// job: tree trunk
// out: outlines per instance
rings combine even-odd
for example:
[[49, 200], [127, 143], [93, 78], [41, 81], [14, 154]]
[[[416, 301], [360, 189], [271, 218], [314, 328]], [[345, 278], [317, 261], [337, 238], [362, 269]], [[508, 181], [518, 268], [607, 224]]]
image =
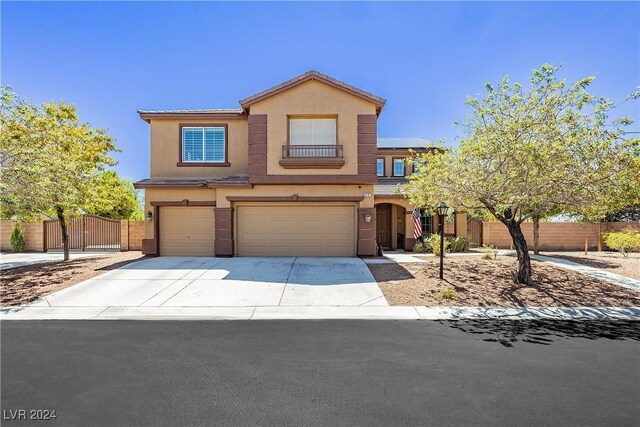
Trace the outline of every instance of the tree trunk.
[[538, 215], [534, 215], [533, 217], [532, 215], [533, 227], [534, 251], [534, 254], [539, 255], [539, 236], [540, 216]]
[[589, 232], [588, 228], [589, 224], [588, 222], [586, 223], [585, 224], [585, 240], [584, 255], [588, 255]]
[[64, 210], [60, 207], [56, 207], [57, 218], [58, 218], [61, 229], [63, 246], [63, 250], [64, 256], [63, 260], [68, 262], [69, 258], [69, 239], [66, 222], [65, 223]]
[[528, 285], [531, 283], [531, 275], [532, 273], [530, 257], [528, 251], [527, 243], [521, 229], [521, 225], [516, 221], [512, 220], [508, 220], [506, 224], [512, 239], [518, 258], [518, 270], [517, 279], [518, 283]]

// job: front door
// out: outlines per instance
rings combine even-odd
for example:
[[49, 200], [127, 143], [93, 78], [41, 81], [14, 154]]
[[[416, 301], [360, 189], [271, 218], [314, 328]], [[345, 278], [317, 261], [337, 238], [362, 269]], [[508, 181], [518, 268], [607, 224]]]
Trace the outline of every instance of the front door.
[[381, 204], [376, 206], [376, 236], [378, 245], [384, 248], [391, 248], [391, 204]]

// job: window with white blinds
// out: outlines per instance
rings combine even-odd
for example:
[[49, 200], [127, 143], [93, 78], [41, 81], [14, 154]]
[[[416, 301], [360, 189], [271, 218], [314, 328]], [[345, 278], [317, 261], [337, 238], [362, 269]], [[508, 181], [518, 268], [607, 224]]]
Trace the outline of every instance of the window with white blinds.
[[334, 145], [337, 143], [336, 130], [336, 119], [329, 118], [315, 119], [292, 119], [290, 121], [290, 145]]
[[221, 163], [225, 162], [225, 127], [182, 127], [182, 162], [202, 162]]

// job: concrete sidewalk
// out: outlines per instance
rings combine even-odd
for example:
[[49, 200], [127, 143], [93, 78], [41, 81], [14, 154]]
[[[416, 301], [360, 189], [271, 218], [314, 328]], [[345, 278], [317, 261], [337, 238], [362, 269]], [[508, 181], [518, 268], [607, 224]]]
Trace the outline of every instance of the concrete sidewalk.
[[416, 320], [453, 320], [474, 319], [479, 320], [494, 319], [517, 320], [640, 320], [640, 307], [527, 307], [519, 308], [393, 306], [382, 307], [364, 306], [356, 307], [334, 306], [278, 306], [238, 307], [102, 307], [51, 307], [40, 304], [21, 307], [7, 307], [0, 309], [0, 320], [116, 320], [255, 320], [278, 319], [352, 319], [373, 320], [377, 319]]

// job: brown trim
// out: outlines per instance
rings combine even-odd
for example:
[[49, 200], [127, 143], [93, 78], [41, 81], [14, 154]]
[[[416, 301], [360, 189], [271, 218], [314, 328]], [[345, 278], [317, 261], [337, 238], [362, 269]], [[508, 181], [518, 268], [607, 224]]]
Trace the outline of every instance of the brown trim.
[[213, 189], [216, 188], [234, 188], [249, 189], [254, 188], [252, 187], [254, 186], [247, 182], [238, 183], [224, 182], [207, 182], [206, 186]]
[[352, 86], [326, 75], [320, 73], [316, 71], [309, 71], [282, 83], [248, 97], [240, 101], [240, 105], [245, 109], [255, 103], [289, 89], [305, 82], [312, 80], [316, 80], [371, 102], [377, 106], [378, 114], [387, 100]]
[[343, 167], [345, 163], [345, 160], [341, 158], [284, 158], [279, 161], [280, 166], [285, 169], [338, 169]]
[[377, 176], [373, 174], [345, 175], [276, 175], [254, 174], [250, 176], [250, 183], [253, 184], [335, 184], [377, 184]]
[[[407, 173], [407, 166], [405, 162], [406, 158], [404, 157], [392, 157], [392, 166], [391, 170], [392, 174], [392, 177], [403, 177], [407, 176], [406, 171]], [[396, 175], [395, 172], [395, 160], [403, 160], [403, 175]]]
[[215, 211], [215, 230], [214, 253], [215, 257], [233, 257], [234, 247], [233, 231], [234, 227], [233, 222], [233, 208], [217, 208]]
[[[229, 146], [228, 141], [228, 124], [224, 123], [179, 123], [178, 148], [178, 161], [175, 166], [182, 167], [228, 167], [230, 166], [228, 154], [228, 150]], [[184, 127], [223, 127], [225, 130], [225, 140], [224, 162], [220, 163], [198, 162], [184, 162], [182, 158], [182, 137], [183, 133], [182, 131]]]
[[153, 206], [153, 210], [154, 224], [153, 223], [154, 229], [155, 252], [156, 255], [160, 256], [160, 206]]
[[[374, 200], [377, 196], [377, 198], [383, 198], [381, 199], [388, 198], [393, 198], [391, 199], [399, 198], [397, 199], [407, 198], [407, 197], [401, 194], [389, 194], [391, 195], [385, 194], [375, 194], [375, 191], [374, 194]], [[385, 202], [380, 202], [383, 203]]]
[[[376, 174], [379, 178], [382, 177], [386, 177], [386, 158], [384, 157], [376, 157]], [[381, 175], [377, 175], [377, 162], [380, 160], [382, 160], [383, 164], [383, 174]]]
[[[376, 242], [376, 227], [377, 229], [376, 208], [357, 208], [358, 220], [358, 228], [357, 232], [358, 236], [357, 245], [357, 255], [367, 257], [375, 256], [377, 251]], [[372, 218], [371, 222], [367, 223], [364, 219], [366, 213], [371, 214]]]
[[246, 119], [247, 115], [243, 112], [177, 112], [157, 112], [153, 113], [149, 112], [138, 112], [139, 116], [148, 123], [153, 119], [184, 119], [182, 120], [191, 119], [199, 120], [224, 119]]
[[267, 171], [267, 128], [268, 126], [266, 113], [258, 115], [249, 115], [248, 124], [248, 148], [249, 152], [248, 163], [248, 167], [249, 181], [252, 182], [254, 177], [259, 176], [266, 175]]
[[216, 206], [216, 201], [190, 201], [186, 199], [180, 201], [150, 201], [150, 205], [154, 207], [165, 206]]
[[191, 184], [183, 183], [162, 183], [158, 184], [150, 183], [134, 183], [134, 188], [138, 189], [153, 188], [203, 188], [208, 184], [204, 183]]
[[230, 163], [226, 162], [222, 163], [202, 162], [177, 162], [176, 165], [178, 167], [227, 167], [231, 166]]
[[435, 146], [430, 148], [418, 148], [404, 149], [406, 148], [399, 149], [381, 148], [377, 148], [377, 155], [394, 156], [399, 156], [414, 157], [409, 150], [418, 153], [423, 153], [432, 152], [438, 149]]
[[365, 199], [363, 196], [327, 196], [325, 197], [301, 196], [295, 195], [289, 196], [227, 196], [226, 199], [231, 202], [359, 202]]

